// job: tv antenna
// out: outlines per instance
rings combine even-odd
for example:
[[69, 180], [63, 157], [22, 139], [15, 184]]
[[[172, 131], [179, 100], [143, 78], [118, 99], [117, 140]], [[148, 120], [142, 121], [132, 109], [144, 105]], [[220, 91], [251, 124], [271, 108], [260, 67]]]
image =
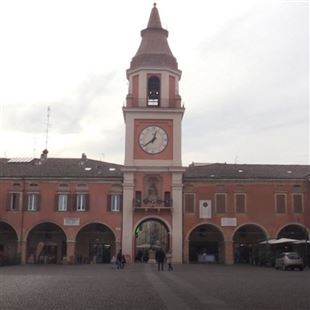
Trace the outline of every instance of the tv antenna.
[[50, 106], [48, 106], [47, 111], [47, 116], [46, 131], [46, 136], [45, 147], [46, 151], [48, 148], [48, 138], [50, 123]]

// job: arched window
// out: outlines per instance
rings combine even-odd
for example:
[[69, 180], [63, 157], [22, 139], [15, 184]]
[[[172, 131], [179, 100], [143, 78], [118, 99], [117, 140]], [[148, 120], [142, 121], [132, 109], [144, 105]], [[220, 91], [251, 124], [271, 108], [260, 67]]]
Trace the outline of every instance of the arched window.
[[147, 105], [150, 106], [159, 106], [160, 104], [160, 80], [159, 78], [155, 76], [151, 76], [148, 80], [148, 98]]

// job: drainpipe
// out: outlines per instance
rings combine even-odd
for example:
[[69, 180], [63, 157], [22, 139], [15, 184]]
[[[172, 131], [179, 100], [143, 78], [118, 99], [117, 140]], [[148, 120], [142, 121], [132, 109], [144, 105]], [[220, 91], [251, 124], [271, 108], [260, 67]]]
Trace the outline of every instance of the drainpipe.
[[20, 234], [20, 250], [21, 260], [21, 264], [25, 264], [26, 262], [26, 245], [23, 239], [24, 237], [23, 231], [24, 227], [24, 204], [26, 191], [25, 188], [25, 177], [22, 177], [22, 198], [21, 211], [21, 215]]

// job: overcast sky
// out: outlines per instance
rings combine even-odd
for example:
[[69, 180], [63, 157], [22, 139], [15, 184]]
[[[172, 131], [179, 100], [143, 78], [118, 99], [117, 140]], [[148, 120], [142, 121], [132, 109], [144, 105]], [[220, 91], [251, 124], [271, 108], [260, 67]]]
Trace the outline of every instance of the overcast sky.
[[[309, 1], [253, 0], [194, 0], [190, 1], [158, 0], [157, 4], [163, 27], [169, 31], [169, 45], [183, 73], [180, 85], [180, 94], [186, 109], [183, 121], [183, 164], [198, 162], [309, 164]], [[125, 131], [122, 109], [128, 89], [126, 71], [140, 44], [140, 31], [146, 27], [154, 1], [146, 0], [26, 0], [0, 0], [0, 157], [39, 157], [46, 144], [47, 108], [51, 108], [48, 141], [49, 157], [79, 157], [85, 152], [89, 158], [122, 164], [124, 159]]]

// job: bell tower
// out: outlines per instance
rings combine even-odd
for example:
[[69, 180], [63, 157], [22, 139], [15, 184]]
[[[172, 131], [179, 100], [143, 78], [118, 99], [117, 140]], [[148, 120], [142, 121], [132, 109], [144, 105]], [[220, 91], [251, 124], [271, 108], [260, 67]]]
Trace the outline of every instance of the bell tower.
[[181, 105], [181, 99], [178, 86], [181, 75], [176, 59], [173, 55], [168, 44], [168, 31], [162, 28], [159, 13], [155, 3], [149, 18], [147, 28], [141, 31], [141, 43], [127, 70], [127, 78], [129, 82], [129, 87], [123, 112], [126, 128], [124, 175], [123, 231], [122, 244], [123, 251], [134, 256], [135, 252], [135, 246], [134, 229], [146, 218], [153, 218], [164, 223], [167, 227], [169, 238], [169, 244], [165, 245], [166, 250], [171, 250], [175, 262], [182, 262], [182, 176], [184, 171], [181, 158], [181, 126], [184, 109]]

